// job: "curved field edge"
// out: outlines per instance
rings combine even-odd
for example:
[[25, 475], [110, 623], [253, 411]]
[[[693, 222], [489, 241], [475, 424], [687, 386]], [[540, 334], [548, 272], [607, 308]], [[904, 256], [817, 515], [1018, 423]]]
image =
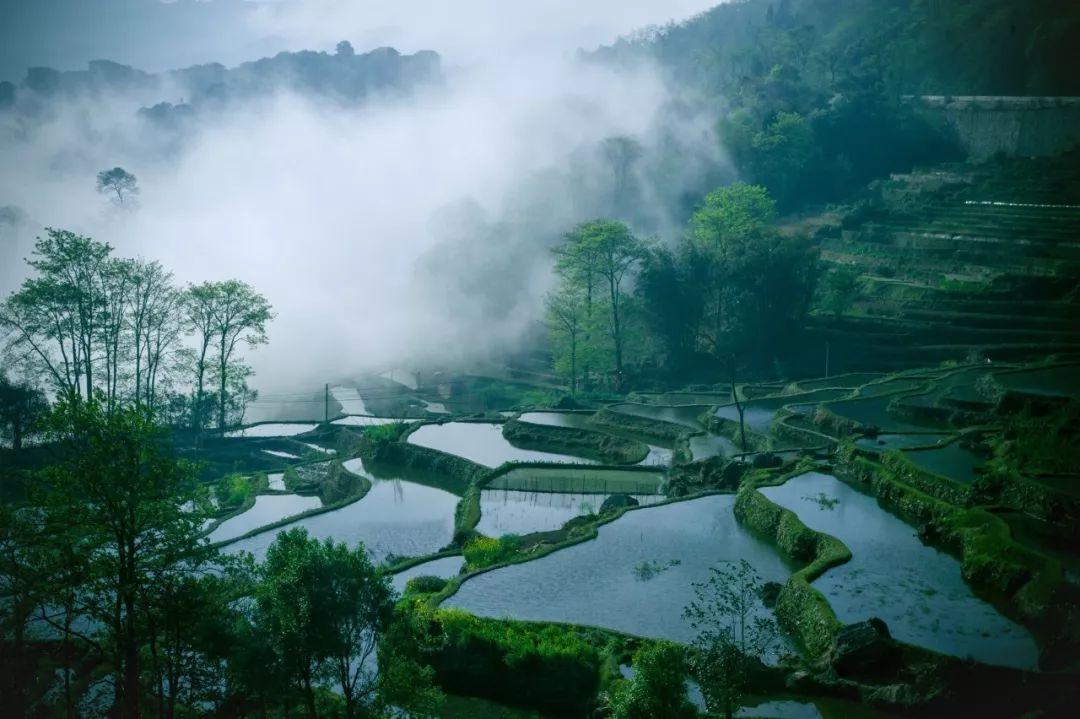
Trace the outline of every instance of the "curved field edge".
[[1048, 669], [1074, 667], [1080, 658], [1080, 621], [1074, 604], [1066, 600], [1069, 591], [1060, 562], [1015, 542], [1006, 522], [985, 509], [960, 507], [938, 498], [912, 485], [905, 466], [895, 462], [880, 463], [861, 455], [852, 444], [843, 444], [837, 455], [835, 473], [837, 477], [870, 492], [882, 506], [919, 529], [921, 536], [957, 557], [961, 564], [963, 578], [979, 594], [1033, 632], [1041, 650], [1040, 665]]

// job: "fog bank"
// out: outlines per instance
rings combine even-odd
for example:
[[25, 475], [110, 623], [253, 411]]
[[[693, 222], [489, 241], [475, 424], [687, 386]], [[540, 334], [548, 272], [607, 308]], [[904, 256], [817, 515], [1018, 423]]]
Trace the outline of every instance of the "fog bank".
[[[183, 133], [166, 133], [136, 116], [146, 98], [120, 95], [64, 101], [33, 121], [0, 114], [0, 207], [14, 208], [0, 214], [0, 289], [6, 295], [19, 279], [18, 262], [42, 226], [64, 227], [110, 242], [120, 253], [161, 260], [182, 283], [235, 277], [249, 282], [269, 298], [277, 310], [269, 345], [247, 355], [264, 391], [332, 381], [391, 366], [466, 362], [514, 348], [522, 336], [534, 330], [550, 271], [550, 248], [573, 222], [612, 212], [611, 174], [598, 148], [605, 138], [626, 134], [644, 146], [634, 190], [642, 200], [673, 196], [723, 163], [714, 150], [712, 118], [700, 109], [674, 103], [660, 77], [649, 66], [617, 71], [576, 61], [574, 51], [584, 37], [606, 40], [641, 24], [666, 21], [677, 6], [688, 14], [706, 3], [594, 3], [582, 9], [569, 2], [518, 4], [473, 1], [451, 11], [441, 2], [407, 2], [388, 9], [376, 4], [327, 1], [257, 6], [249, 17], [251, 35], [279, 35], [291, 44], [322, 48], [348, 37], [360, 53], [377, 44], [397, 44], [405, 52], [430, 48], [443, 54], [444, 81], [414, 89], [404, 96], [376, 96], [357, 106], [292, 90], [246, 99], [200, 115]], [[137, 208], [116, 209], [93, 189], [96, 171], [118, 165], [137, 175], [141, 189]], [[648, 232], [669, 233], [673, 222], [661, 211], [630, 218]], [[659, 146], [685, 160], [676, 179], [658, 166]]]

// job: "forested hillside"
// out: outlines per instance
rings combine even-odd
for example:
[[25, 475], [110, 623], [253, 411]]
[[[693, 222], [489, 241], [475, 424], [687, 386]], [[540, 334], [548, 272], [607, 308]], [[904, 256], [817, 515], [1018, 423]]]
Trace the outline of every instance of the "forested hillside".
[[601, 62], [632, 64], [646, 58], [656, 60], [686, 96], [716, 107], [723, 118], [718, 135], [743, 178], [766, 185], [786, 211], [842, 198], [875, 178], [923, 164], [959, 158], [957, 139], [942, 122], [915, 111], [903, 98], [912, 95], [1080, 95], [1080, 80], [1072, 70], [1070, 38], [1080, 33], [1080, 6], [1068, 2], [1008, 0], [959, 3], [930, 0], [739, 0], [722, 4], [686, 22], [653, 29], [600, 50], [591, 56]]

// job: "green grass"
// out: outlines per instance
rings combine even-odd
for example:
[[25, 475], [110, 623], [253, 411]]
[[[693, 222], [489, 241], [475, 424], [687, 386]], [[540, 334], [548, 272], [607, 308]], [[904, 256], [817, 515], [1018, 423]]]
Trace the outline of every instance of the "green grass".
[[547, 492], [616, 493], [649, 494], [657, 493], [663, 478], [662, 473], [617, 469], [545, 468], [521, 467], [495, 477], [485, 488]]

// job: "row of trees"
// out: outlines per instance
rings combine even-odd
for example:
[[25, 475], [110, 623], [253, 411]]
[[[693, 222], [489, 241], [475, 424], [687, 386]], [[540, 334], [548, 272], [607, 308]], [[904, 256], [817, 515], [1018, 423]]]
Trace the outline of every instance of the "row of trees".
[[684, 237], [674, 249], [637, 238], [625, 224], [608, 219], [582, 223], [568, 233], [557, 251], [556, 271], [560, 285], [547, 297], [547, 319], [554, 345], [556, 370], [565, 377], [572, 391], [608, 386], [623, 390], [630, 366], [662, 365], [679, 374], [703, 357], [731, 365], [734, 358], [772, 358], [795, 337], [811, 303], [819, 273], [816, 252], [808, 239], [784, 235], [775, 228], [776, 203], [764, 187], [738, 183], [711, 192], [690, 220]]
[[251, 372], [240, 356], [239, 347], [266, 343], [266, 327], [274, 315], [268, 301], [247, 284], [236, 280], [205, 282], [178, 289], [170, 272], [156, 262], [116, 257], [110, 245], [68, 231], [50, 229], [36, 244], [33, 256], [27, 260], [34, 274], [0, 305], [0, 331], [5, 334], [4, 363], [15, 368], [26, 378], [41, 378], [54, 394], [89, 398], [99, 391], [108, 410], [129, 402], [173, 424], [205, 428], [216, 408], [216, 425], [221, 428], [242, 418], [247, 401], [254, 396], [246, 384]]
[[[48, 436], [57, 460], [29, 478], [29, 500], [24, 506], [0, 505], [0, 645], [0, 704], [10, 716], [194, 716], [327, 716], [364, 717], [393, 705], [410, 708], [415, 716], [430, 716], [439, 696], [431, 688], [431, 674], [410, 658], [387, 575], [373, 565], [365, 549], [311, 539], [301, 528], [279, 534], [262, 562], [222, 555], [203, 538], [201, 529], [210, 509], [205, 487], [198, 484], [194, 466], [171, 455], [166, 430], [133, 404], [108, 409], [100, 392], [89, 400], [72, 395], [59, 402], [49, 416]], [[382, 656], [376, 672], [376, 647]]]

